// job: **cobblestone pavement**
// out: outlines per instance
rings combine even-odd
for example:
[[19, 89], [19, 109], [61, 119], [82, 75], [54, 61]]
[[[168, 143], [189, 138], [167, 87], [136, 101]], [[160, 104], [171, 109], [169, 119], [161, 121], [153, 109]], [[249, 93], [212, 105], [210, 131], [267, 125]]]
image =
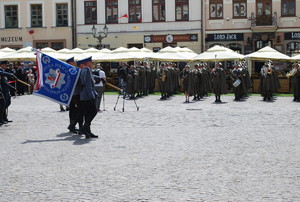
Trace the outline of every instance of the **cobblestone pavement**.
[[118, 95], [105, 95], [106, 111], [99, 113], [93, 122], [92, 131], [99, 135], [99, 139], [85, 140], [83, 136], [73, 135], [67, 131], [68, 119], [68, 112], [59, 112], [59, 105], [38, 96], [27, 95], [14, 98], [8, 113], [13, 122], [0, 127], [1, 140], [0, 145], [0, 201], [160, 201], [289, 201], [300, 201], [300, 154], [299, 121], [300, 103], [293, 103], [291, 97], [279, 97], [273, 102], [263, 102], [260, 96], [252, 96], [243, 102], [233, 102], [233, 96], [222, 96], [223, 104], [213, 104], [214, 97], [209, 97], [202, 101], [185, 104], [183, 96], [176, 96], [166, 101], [159, 101], [159, 96], [149, 96], [136, 101], [139, 107], [138, 112], [133, 101], [125, 100], [125, 112], [122, 112], [122, 99], [120, 99], [115, 111], [113, 110]]

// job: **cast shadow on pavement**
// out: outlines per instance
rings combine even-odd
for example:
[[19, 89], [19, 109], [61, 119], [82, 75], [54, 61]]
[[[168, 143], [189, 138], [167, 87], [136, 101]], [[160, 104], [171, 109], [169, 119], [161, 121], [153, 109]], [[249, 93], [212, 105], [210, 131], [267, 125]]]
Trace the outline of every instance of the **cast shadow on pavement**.
[[74, 141], [73, 144], [74, 145], [83, 145], [88, 143], [93, 139], [86, 139], [82, 138], [85, 136], [76, 135], [72, 135], [74, 134], [69, 132], [67, 133], [62, 133], [55, 136], [60, 137], [66, 137], [62, 139], [56, 139], [38, 140], [27, 140], [21, 143], [21, 144], [36, 143], [52, 142], [69, 141]]

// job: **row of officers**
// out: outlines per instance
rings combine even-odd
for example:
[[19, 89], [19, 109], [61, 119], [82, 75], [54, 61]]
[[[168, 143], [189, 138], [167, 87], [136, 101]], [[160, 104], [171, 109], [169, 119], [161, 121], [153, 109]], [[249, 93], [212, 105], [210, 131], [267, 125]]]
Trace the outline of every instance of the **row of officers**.
[[[194, 100], [200, 100], [212, 92], [215, 96], [215, 102], [221, 102], [221, 95], [228, 93], [228, 80], [231, 80], [233, 92], [235, 96], [234, 101], [239, 101], [244, 99], [252, 85], [251, 79], [247, 67], [244, 62], [236, 63], [230, 71], [231, 72], [225, 71], [222, 67], [222, 63], [216, 62], [214, 68], [209, 68], [206, 63], [195, 64], [193, 68], [186, 64], [182, 71], [178, 68], [177, 68], [175, 63], [162, 63], [158, 69], [151, 63], [144, 62], [129, 66], [123, 63], [118, 69], [120, 89], [121, 87], [130, 99], [134, 99], [137, 97], [146, 96], [150, 93], [153, 93], [156, 85], [156, 80], [158, 80], [158, 89], [161, 94], [161, 100], [166, 100], [179, 91], [183, 91], [185, 95], [185, 102], [190, 102], [190, 98]], [[264, 101], [271, 101], [274, 93], [276, 93], [280, 87], [280, 85], [277, 73], [271, 61], [266, 61], [261, 69], [258, 90], [262, 96]], [[287, 75], [292, 81], [294, 97], [293, 101], [300, 101], [300, 71], [298, 63], [293, 63], [293, 69]]]

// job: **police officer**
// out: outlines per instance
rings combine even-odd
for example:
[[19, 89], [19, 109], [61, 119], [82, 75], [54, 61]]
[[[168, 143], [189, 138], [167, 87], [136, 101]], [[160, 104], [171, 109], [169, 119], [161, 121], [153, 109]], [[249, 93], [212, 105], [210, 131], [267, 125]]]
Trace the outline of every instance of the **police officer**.
[[80, 76], [81, 91], [80, 92], [80, 106], [81, 104], [80, 110], [83, 115], [84, 119], [84, 123], [80, 131], [82, 133], [86, 136], [86, 139], [93, 138], [98, 138], [98, 136], [93, 134], [90, 127], [91, 125], [92, 120], [93, 120], [97, 113], [96, 103], [95, 100], [98, 95], [97, 94], [95, 90], [95, 83], [92, 74], [93, 63], [92, 62], [92, 57], [90, 57], [77, 61], [77, 65], [78, 65], [80, 69], [82, 69]]
[[6, 61], [1, 61], [0, 64], [0, 88], [1, 86], [0, 93], [0, 125], [5, 124], [13, 121], [8, 120], [8, 107], [9, 107], [11, 103], [11, 99], [10, 90], [11, 88], [15, 90], [15, 88], [8, 83], [8, 78], [12, 78], [16, 79], [16, 77], [12, 74], [6, 72], [8, 62]]
[[[68, 128], [70, 132], [77, 133], [80, 131], [75, 127], [78, 122], [80, 129], [82, 126], [82, 118], [80, 118], [79, 111], [80, 90], [80, 85], [78, 85], [78, 82], [80, 81], [77, 81], [70, 104], [69, 109], [69, 118], [70, 122]], [[74, 57], [72, 57], [68, 59], [67, 58], [66, 63], [67, 63], [75, 67], [76, 67], [76, 64], [74, 60]]]

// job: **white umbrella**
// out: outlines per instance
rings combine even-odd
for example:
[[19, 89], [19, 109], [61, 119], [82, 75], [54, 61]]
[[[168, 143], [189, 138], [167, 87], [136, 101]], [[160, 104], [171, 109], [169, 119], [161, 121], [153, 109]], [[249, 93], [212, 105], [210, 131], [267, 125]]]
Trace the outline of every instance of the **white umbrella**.
[[291, 58], [293, 61], [299, 61], [300, 59], [300, 54], [296, 55]]
[[278, 61], [291, 61], [291, 57], [288, 56], [268, 46], [264, 47], [259, 50], [250, 54], [246, 55], [245, 58], [249, 58], [250, 60], [259, 61], [273, 60]]
[[0, 49], [0, 59], [6, 55], [16, 52], [16, 50], [6, 47], [7, 48]]
[[106, 49], [100, 50], [94, 48], [90, 48], [86, 50], [85, 49], [84, 53], [87, 57], [92, 56], [93, 63], [94, 62], [100, 62], [103, 58], [105, 55], [110, 53], [110, 50]]
[[135, 58], [131, 51], [128, 48], [120, 47], [110, 52], [110, 54], [109, 54], [104, 55], [101, 61], [114, 62], [129, 61], [133, 61]]
[[73, 56], [69, 56], [68, 53], [71, 51], [69, 49], [65, 48], [61, 49], [56, 52], [56, 59], [63, 60], [65, 60], [70, 58]]
[[74, 60], [79, 60], [89, 57], [89, 55], [86, 55], [84, 50], [79, 48], [73, 48], [75, 49], [71, 49], [67, 54], [66, 53], [67, 57], [66, 59], [73, 57], [74, 57]]
[[36, 61], [36, 57], [35, 52], [34, 52], [32, 47], [30, 46], [28, 46], [10, 54], [6, 55], [2, 58], [2, 60], [15, 61]]
[[237, 53], [230, 49], [222, 46], [216, 45], [215, 46], [200, 54], [193, 58], [193, 61], [208, 61], [206, 62], [213, 61], [224, 61], [239, 60], [244, 59], [244, 55]]
[[48, 47], [41, 49], [41, 53], [44, 53], [52, 57], [57, 58], [58, 55], [56, 50], [53, 49], [49, 47]]
[[174, 62], [179, 61], [190, 61], [192, 58], [186, 55], [179, 52], [178, 48], [173, 48], [169, 46], [162, 49], [158, 52], [154, 54], [150, 57], [151, 60], [164, 61]]
[[196, 57], [198, 54], [193, 51], [190, 49], [186, 47], [183, 48], [179, 47], [175, 47], [175, 50], [176, 48], [178, 52], [185, 57], [190, 59]]

